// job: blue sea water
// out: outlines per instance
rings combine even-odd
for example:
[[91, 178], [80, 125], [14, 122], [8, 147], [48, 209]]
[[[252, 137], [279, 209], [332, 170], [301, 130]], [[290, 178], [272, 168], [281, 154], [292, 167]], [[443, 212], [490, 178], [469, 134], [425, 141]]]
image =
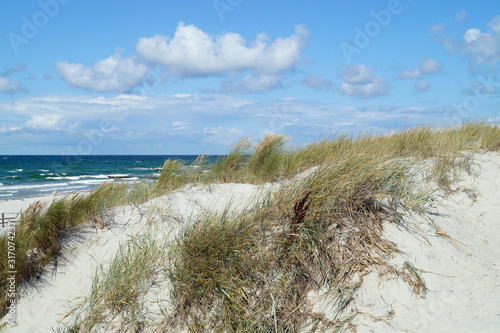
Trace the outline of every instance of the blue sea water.
[[62, 193], [93, 189], [105, 182], [132, 181], [158, 177], [165, 159], [178, 159], [188, 164], [194, 161], [197, 156], [189, 155], [176, 156], [142, 155], [128, 155], [124, 156], [112, 155], [58, 156], [39, 155], [35, 156], [19, 155], [0, 156], [0, 200], [36, 196], [49, 194], [55, 191]]

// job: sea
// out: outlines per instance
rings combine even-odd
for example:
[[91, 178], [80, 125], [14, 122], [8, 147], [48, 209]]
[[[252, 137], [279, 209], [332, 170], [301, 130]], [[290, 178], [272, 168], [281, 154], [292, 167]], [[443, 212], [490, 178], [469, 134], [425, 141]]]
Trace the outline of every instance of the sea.
[[55, 192], [66, 193], [93, 189], [106, 182], [134, 182], [142, 179], [146, 181], [157, 178], [160, 174], [164, 162], [168, 159], [177, 159], [188, 165], [196, 159], [197, 155], [122, 155], [80, 155], [76, 156], [60, 155], [56, 156], [42, 155], [0, 155], [0, 200], [38, 196], [50, 194]]

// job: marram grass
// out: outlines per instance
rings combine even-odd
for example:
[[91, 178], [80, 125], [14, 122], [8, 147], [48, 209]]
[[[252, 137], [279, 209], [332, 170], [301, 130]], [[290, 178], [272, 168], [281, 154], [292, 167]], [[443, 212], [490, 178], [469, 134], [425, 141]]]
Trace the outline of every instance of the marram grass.
[[69, 331], [86, 332], [108, 330], [112, 327], [112, 319], [119, 315], [124, 319], [120, 324], [120, 331], [142, 331], [148, 324], [142, 311], [141, 297], [150, 287], [157, 272], [165, 263], [164, 256], [165, 249], [155, 238], [153, 234], [149, 233], [136, 236], [130, 239], [126, 244], [121, 246], [108, 267], [99, 266], [93, 278], [90, 295], [79, 304], [72, 312], [76, 313], [76, 319], [71, 325]]
[[[109, 268], [98, 272], [94, 281], [92, 293], [85, 306], [88, 311], [80, 317], [97, 327], [108, 320], [105, 316], [119, 314], [125, 318], [123, 329], [142, 330], [140, 295], [145, 292], [143, 282], [159, 276], [164, 269], [173, 287], [174, 312], [168, 314], [157, 330], [170, 331], [183, 328], [193, 332], [211, 331], [240, 332], [293, 332], [305, 329], [337, 331], [349, 324], [352, 314], [344, 313], [357, 287], [351, 281], [352, 274], [361, 274], [374, 265], [384, 265], [385, 257], [397, 249], [381, 238], [382, 221], [401, 222], [401, 209], [422, 212], [430, 194], [414, 192], [413, 168], [421, 162], [430, 163], [426, 178], [447, 191], [458, 178], [459, 170], [471, 171], [474, 152], [500, 151], [500, 128], [476, 121], [457, 127], [436, 129], [425, 127], [412, 128], [389, 135], [362, 135], [356, 138], [342, 136], [295, 148], [287, 148], [285, 136], [270, 135], [253, 147], [248, 139], [243, 140], [226, 156], [221, 158], [207, 171], [204, 158], [198, 159], [190, 169], [176, 161], [167, 160], [157, 183], [129, 185], [107, 183], [89, 194], [63, 198], [50, 203], [35, 203], [23, 212], [20, 223], [16, 230], [16, 258], [17, 282], [40, 276], [62, 251], [59, 236], [87, 222], [102, 228], [107, 222], [107, 210], [118, 205], [137, 204], [192, 182], [207, 183], [231, 182], [254, 183], [288, 180], [269, 200], [242, 216], [216, 215], [206, 216], [187, 229], [169, 250], [163, 250], [165, 244], [123, 248]], [[308, 294], [326, 288], [334, 295], [337, 312], [334, 320], [313, 312], [307, 304]], [[7, 256], [0, 258], [0, 296], [4, 301], [6, 292]], [[144, 277], [126, 273], [138, 265], [137, 258], [149, 264]], [[67, 332], [86, 332], [86, 321], [80, 321], [67, 328]], [[1, 249], [7, 249], [7, 239], [4, 235], [0, 240]], [[292, 178], [301, 172], [308, 172], [310, 177]]]
[[[16, 227], [14, 245], [15, 243], [15, 261], [16, 281], [17, 285], [28, 279], [37, 278], [43, 273], [47, 266], [52, 264], [56, 270], [57, 265], [57, 259], [60, 254], [61, 246], [59, 238], [63, 232], [71, 233], [71, 228], [75, 228], [84, 223], [91, 222], [95, 227], [102, 228], [107, 222], [107, 212], [110, 208], [137, 200], [137, 189], [141, 191], [143, 200], [149, 197], [150, 193], [149, 187], [137, 187], [134, 191], [129, 185], [122, 183], [106, 183], [89, 193], [79, 194], [58, 199], [48, 203], [36, 201], [20, 214], [20, 222]], [[8, 267], [7, 256], [3, 256], [0, 260], [0, 313], [5, 313], [7, 286], [7, 272], [13, 270]], [[8, 238], [6, 234], [0, 237], [0, 244], [2, 248], [2, 253], [7, 253]]]

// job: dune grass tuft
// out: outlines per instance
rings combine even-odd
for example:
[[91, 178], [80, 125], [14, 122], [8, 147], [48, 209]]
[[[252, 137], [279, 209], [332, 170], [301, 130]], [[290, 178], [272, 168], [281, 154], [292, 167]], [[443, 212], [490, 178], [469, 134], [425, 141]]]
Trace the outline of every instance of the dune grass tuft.
[[94, 276], [90, 294], [73, 312], [78, 313], [77, 318], [71, 326], [78, 328], [77, 332], [88, 332], [98, 330], [106, 330], [116, 316], [122, 317], [120, 331], [142, 331], [147, 325], [147, 321], [142, 311], [142, 306], [139, 301], [141, 296], [145, 293], [152, 283], [157, 272], [164, 264], [163, 256], [165, 249], [157, 242], [152, 234], [134, 236], [125, 245], [121, 246], [109, 267], [99, 267]]
[[[108, 209], [128, 202], [128, 194], [132, 193], [137, 196], [136, 192], [130, 190], [130, 185], [122, 183], [105, 183], [95, 190], [85, 194], [70, 195], [47, 203], [37, 201], [20, 214], [20, 221], [15, 230], [15, 261], [16, 281], [18, 285], [25, 280], [40, 277], [46, 267], [52, 263], [56, 266], [57, 258], [61, 250], [59, 237], [63, 231], [69, 232], [73, 228], [90, 221], [95, 226], [101, 228], [106, 224]], [[5, 313], [7, 286], [7, 272], [13, 270], [8, 268], [7, 256], [0, 258], [0, 293], [1, 299], [0, 303], [1, 313]], [[7, 234], [0, 237], [0, 246], [6, 250], [8, 243]], [[143, 188], [144, 198], [148, 197], [149, 188]]]
[[[299, 331], [306, 323], [317, 327], [332, 328], [346, 320], [342, 314], [356, 288], [349, 279], [353, 274], [364, 271], [373, 265], [383, 264], [385, 255], [394, 251], [394, 246], [381, 237], [383, 220], [396, 220], [400, 213], [397, 209], [414, 206], [417, 195], [410, 189], [404, 166], [396, 162], [389, 163], [382, 159], [367, 159], [351, 157], [333, 164], [323, 166], [308, 178], [295, 181], [275, 194], [274, 198], [243, 217], [211, 217], [200, 220], [185, 232], [171, 251], [173, 257], [170, 267], [169, 277], [173, 285], [176, 309], [166, 324], [171, 329], [180, 329], [185, 325], [194, 331], [263, 332]], [[308, 293], [326, 287], [337, 295], [339, 320], [331, 320], [313, 312], [308, 305]]]
[[159, 188], [164, 189], [168, 189], [177, 187], [180, 184], [181, 180], [180, 172], [182, 167], [181, 161], [168, 159], [165, 162], [161, 171], [160, 176], [157, 183]]
[[286, 138], [283, 135], [273, 134], [272, 135], [268, 135], [260, 142], [256, 145], [249, 160], [247, 173], [254, 175], [258, 181], [268, 182], [269, 181], [275, 181], [283, 170], [283, 163], [285, 159], [285, 153], [284, 146], [286, 142]]
[[211, 172], [215, 179], [225, 182], [229, 182], [233, 181], [238, 180], [248, 160], [248, 156], [251, 143], [248, 137], [238, 142], [228, 155], [222, 157], [218, 159], [212, 168]]

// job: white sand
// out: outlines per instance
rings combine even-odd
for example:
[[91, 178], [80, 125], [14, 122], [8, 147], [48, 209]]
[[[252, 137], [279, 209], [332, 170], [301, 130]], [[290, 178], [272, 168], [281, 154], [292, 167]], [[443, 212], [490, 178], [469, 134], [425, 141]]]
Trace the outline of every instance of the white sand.
[[[392, 224], [385, 224], [385, 237], [397, 244], [402, 253], [390, 259], [400, 271], [405, 261], [409, 261], [418, 269], [428, 289], [425, 299], [413, 294], [408, 284], [390, 274], [380, 276], [375, 270], [365, 277], [350, 309], [359, 313], [353, 321], [359, 332], [496, 332], [500, 325], [500, 153], [489, 153], [477, 156], [476, 178], [465, 175], [458, 187], [475, 188], [477, 197], [474, 201], [462, 191], [439, 199], [430, 210], [432, 221], [454, 239], [437, 235], [430, 221], [422, 217], [407, 217], [406, 222], [415, 232], [409, 232]], [[229, 206], [235, 212], [243, 210], [266, 195], [271, 189], [270, 185], [221, 184], [221, 185], [186, 187], [181, 191], [152, 200], [138, 207], [128, 206], [114, 209], [110, 217], [111, 225], [102, 230], [89, 227], [83, 228], [66, 241], [66, 260], [60, 259], [56, 271], [49, 270], [37, 283], [22, 286], [17, 309], [19, 326], [7, 332], [49, 332], [62, 322], [71, 323], [71, 316], [63, 319], [72, 306], [88, 294], [93, 275], [97, 267], [110, 261], [120, 246], [132, 236], [152, 228], [160, 228], [171, 240], [182, 229], [182, 225], [188, 223], [207, 211], [222, 211]], [[159, 312], [158, 303], [168, 307], [168, 294], [162, 284], [149, 291], [145, 298], [149, 316], [153, 321]], [[28, 205], [33, 199], [0, 201], [0, 210], [17, 210]], [[320, 296], [321, 301], [314, 305], [315, 310], [328, 309]]]
[[[265, 197], [270, 189], [269, 185], [260, 186], [245, 184], [223, 184], [212, 186], [189, 186], [178, 192], [154, 199], [138, 207], [132, 206], [118, 207], [111, 212], [107, 228], [97, 229], [89, 226], [82, 228], [65, 241], [64, 259], [59, 259], [56, 270], [54, 266], [37, 281], [29, 285], [24, 283], [21, 287], [17, 308], [17, 328], [8, 328], [8, 332], [51, 332], [51, 328], [59, 327], [61, 323], [71, 323], [72, 316], [64, 319], [71, 309], [89, 293], [94, 274], [99, 265], [106, 266], [116, 253], [120, 246], [135, 235], [146, 232], [150, 228], [161, 228], [161, 235], [166, 235], [172, 239], [182, 228], [182, 224], [188, 223], [205, 212], [221, 212], [228, 208], [233, 212], [243, 211], [251, 204]], [[25, 207], [37, 199], [31, 198], [17, 202], [11, 199], [8, 204], [10, 209]], [[41, 199], [50, 201], [52, 197], [44, 197]], [[167, 297], [166, 295], [156, 296], [154, 297]]]
[[457, 184], [459, 189], [474, 189], [477, 198], [472, 198], [462, 191], [441, 197], [430, 210], [430, 217], [436, 225], [454, 239], [438, 235], [430, 220], [423, 217], [407, 217], [406, 221], [415, 232], [411, 233], [392, 224], [385, 225], [385, 237], [394, 242], [403, 253], [393, 258], [392, 262], [401, 270], [405, 261], [409, 261], [417, 268], [428, 289], [425, 298], [417, 297], [403, 280], [399, 280], [393, 275], [380, 276], [376, 271], [366, 276], [356, 297], [355, 306], [358, 310], [367, 314], [359, 314], [354, 321], [357, 326], [357, 332], [496, 332], [500, 331], [500, 153], [490, 153], [476, 156], [475, 178], [464, 173], [461, 181]]

